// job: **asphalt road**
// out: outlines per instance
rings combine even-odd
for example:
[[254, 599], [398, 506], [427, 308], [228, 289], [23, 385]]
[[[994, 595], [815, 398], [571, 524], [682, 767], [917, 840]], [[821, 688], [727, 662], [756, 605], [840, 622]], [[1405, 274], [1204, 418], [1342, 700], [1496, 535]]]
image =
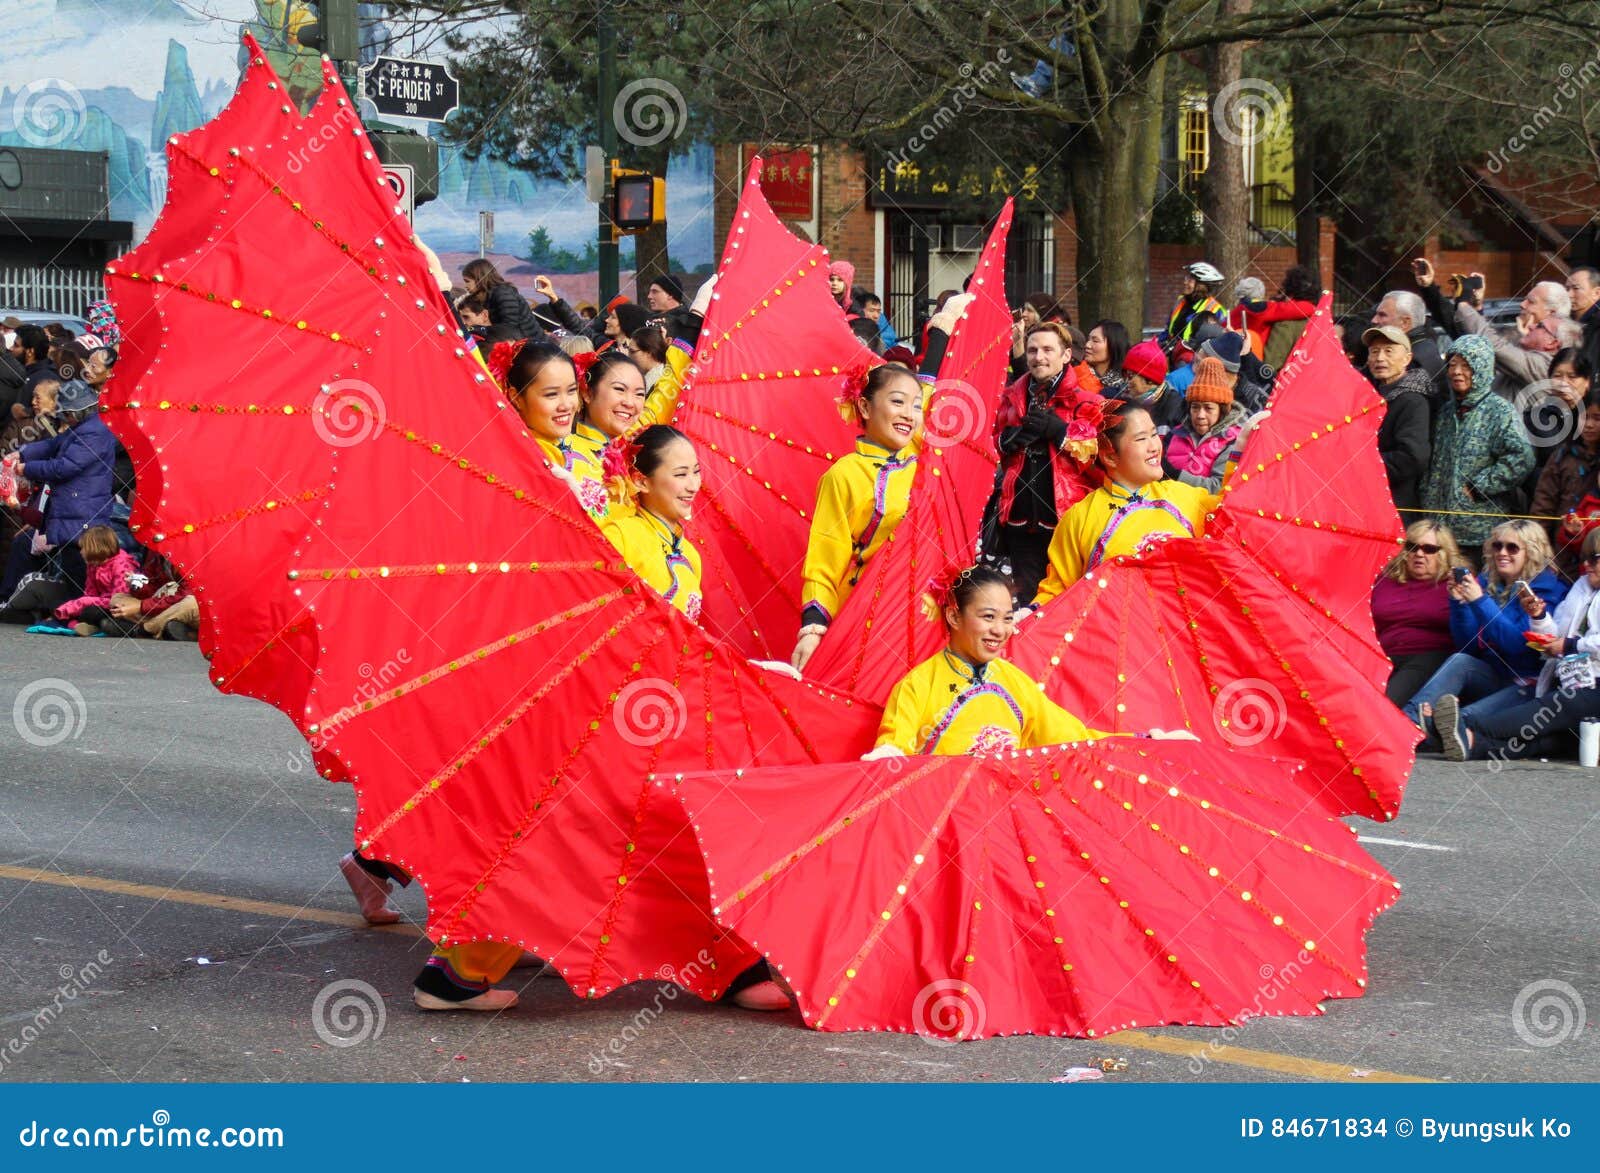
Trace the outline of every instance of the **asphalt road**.
[[[522, 1005], [503, 1016], [421, 1014], [410, 1005], [409, 980], [430, 948], [409, 925], [372, 931], [357, 918], [335, 863], [349, 845], [353, 794], [310, 775], [305, 748], [287, 721], [265, 705], [215, 694], [196, 646], [32, 636], [0, 629], [0, 1080], [296, 1080], [1045, 1081], [1104, 1058], [1127, 1060], [1110, 1081], [1376, 1080], [1397, 1076], [1465, 1082], [1600, 1080], [1600, 865], [1600, 772], [1555, 763], [1491, 770], [1425, 760], [1414, 774], [1401, 819], [1386, 826], [1358, 823], [1371, 851], [1405, 884], [1405, 896], [1371, 931], [1369, 993], [1360, 1000], [1330, 1002], [1322, 1018], [1262, 1019], [1230, 1031], [1162, 1028], [1092, 1041], [1013, 1038], [943, 1047], [906, 1035], [814, 1034], [794, 1015], [758, 1015], [701, 1003], [668, 987], [636, 986], [593, 1004], [574, 999], [561, 981], [518, 970]], [[66, 714], [75, 734], [50, 747], [23, 740], [11, 717], [19, 694], [50, 678], [71, 682], [85, 706]], [[340, 1013], [335, 1042], [370, 1031], [357, 1046], [334, 1046], [317, 1031], [317, 995], [338, 981], [364, 981], [382, 996], [382, 1011]], [[397, 903], [420, 924], [421, 899], [408, 892]]]

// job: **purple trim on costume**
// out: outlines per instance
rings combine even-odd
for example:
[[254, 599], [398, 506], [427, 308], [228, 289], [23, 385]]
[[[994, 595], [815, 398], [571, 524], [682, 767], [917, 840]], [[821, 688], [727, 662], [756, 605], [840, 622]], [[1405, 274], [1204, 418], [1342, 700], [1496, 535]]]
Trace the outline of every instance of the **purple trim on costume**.
[[1111, 518], [1101, 536], [1093, 548], [1085, 570], [1092, 570], [1103, 560], [1105, 548], [1121, 523], [1134, 513], [1151, 508], [1163, 510], [1177, 520], [1189, 537], [1193, 537], [1195, 532], [1192, 524], [1187, 517], [1170, 502], [1162, 499], [1151, 499], [1133, 498], [1123, 505]]
[[912, 467], [916, 464], [916, 457], [912, 456], [903, 461], [885, 460], [878, 470], [874, 488], [874, 506], [872, 515], [866, 527], [855, 543], [856, 570], [850, 581], [851, 586], [855, 584], [864, 565], [863, 551], [870, 545], [885, 517], [887, 492], [891, 475], [900, 469]]
[[669, 589], [663, 594], [663, 598], [670, 603], [675, 597], [681, 585], [675, 567], [681, 567], [686, 568], [690, 567], [689, 559], [679, 551], [675, 550], [668, 554], [665, 560], [665, 564], [671, 583]]
[[964, 706], [981, 695], [995, 695], [1001, 698], [1012, 711], [1020, 727], [1025, 724], [1023, 713], [1019, 705], [1007, 690], [997, 683], [986, 681], [964, 691], [955, 698], [934, 728], [930, 736], [918, 752], [925, 754], [931, 752]]

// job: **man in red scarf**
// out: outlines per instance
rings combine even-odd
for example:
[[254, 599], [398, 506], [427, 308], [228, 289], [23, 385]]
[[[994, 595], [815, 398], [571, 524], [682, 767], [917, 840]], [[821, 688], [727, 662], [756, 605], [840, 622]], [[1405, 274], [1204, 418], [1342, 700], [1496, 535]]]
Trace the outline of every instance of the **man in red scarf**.
[[1081, 389], [1068, 363], [1072, 344], [1064, 326], [1054, 322], [1038, 322], [1028, 331], [1024, 344], [1028, 373], [1006, 388], [996, 415], [996, 444], [1000, 457], [1000, 480], [991, 506], [996, 524], [985, 529], [999, 538], [999, 554], [1009, 561], [1019, 604], [1030, 603], [1048, 567], [1048, 549], [1055, 525], [1064, 512], [1096, 486], [1090, 471], [1094, 458], [1103, 398]]

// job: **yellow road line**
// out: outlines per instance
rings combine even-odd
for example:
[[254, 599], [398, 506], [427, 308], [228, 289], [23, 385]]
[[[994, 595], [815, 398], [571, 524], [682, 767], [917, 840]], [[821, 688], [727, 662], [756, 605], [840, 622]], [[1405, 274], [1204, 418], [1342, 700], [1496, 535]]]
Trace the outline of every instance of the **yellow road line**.
[[1353, 1076], [1354, 1065], [1328, 1062], [1294, 1055], [1216, 1044], [1135, 1030], [1128, 1030], [1104, 1037], [1106, 1047], [1123, 1046], [1284, 1074], [1337, 1082], [1368, 1083], [1429, 1083], [1438, 1081], [1430, 1078], [1380, 1070], [1369, 1070], [1362, 1076]]
[[[357, 914], [142, 884], [94, 876], [69, 874], [0, 864], [0, 880], [10, 879], [27, 884], [46, 884], [168, 903], [184, 904], [250, 914], [294, 922], [310, 922], [419, 937], [422, 931], [415, 925], [370, 926]], [[1281, 1074], [1336, 1082], [1401, 1083], [1436, 1082], [1429, 1078], [1373, 1069], [1360, 1077], [1352, 1075], [1352, 1065], [1335, 1063], [1298, 1056], [1198, 1041], [1138, 1030], [1126, 1030], [1102, 1039], [1108, 1047], [1126, 1047]]]
[[404, 923], [385, 926], [371, 926], [359, 915], [312, 907], [234, 897], [225, 895], [141, 884], [93, 876], [67, 874], [31, 868], [0, 865], [0, 878], [27, 883], [45, 884], [133, 897], [159, 902], [185, 904], [252, 914], [294, 922], [310, 922], [421, 937], [421, 930], [416, 926]]

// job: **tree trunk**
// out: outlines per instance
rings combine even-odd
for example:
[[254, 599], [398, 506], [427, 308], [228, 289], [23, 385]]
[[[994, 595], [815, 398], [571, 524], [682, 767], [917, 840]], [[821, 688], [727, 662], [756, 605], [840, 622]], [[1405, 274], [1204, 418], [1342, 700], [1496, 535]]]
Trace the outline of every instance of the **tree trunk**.
[[[1092, 148], [1076, 145], [1067, 150], [1067, 167], [1078, 231], [1076, 257], [1081, 327], [1103, 318], [1121, 321], [1135, 337], [1147, 320], [1146, 297], [1150, 217], [1160, 160], [1161, 109], [1158, 98], [1163, 86], [1164, 63], [1158, 63], [1148, 76], [1130, 82], [1111, 100], [1101, 118], [1101, 142]], [[1088, 139], [1087, 133], [1079, 135], [1079, 144]]]
[[[1209, 159], [1202, 183], [1206, 259], [1222, 271], [1228, 284], [1216, 292], [1219, 300], [1231, 305], [1231, 284], [1244, 274], [1249, 258], [1249, 196], [1244, 177], [1244, 151], [1251, 150], [1270, 116], [1258, 109], [1255, 91], [1241, 86], [1243, 43], [1230, 43], [1209, 47], [1205, 52], [1208, 100], [1213, 104], [1209, 124]], [[1248, 13], [1253, 0], [1221, 0], [1218, 15], [1223, 18]]]
[[635, 256], [637, 295], [635, 299], [638, 304], [644, 304], [644, 294], [652, 276], [664, 272], [670, 272], [667, 238], [668, 225], [664, 222], [655, 225], [635, 235]]

